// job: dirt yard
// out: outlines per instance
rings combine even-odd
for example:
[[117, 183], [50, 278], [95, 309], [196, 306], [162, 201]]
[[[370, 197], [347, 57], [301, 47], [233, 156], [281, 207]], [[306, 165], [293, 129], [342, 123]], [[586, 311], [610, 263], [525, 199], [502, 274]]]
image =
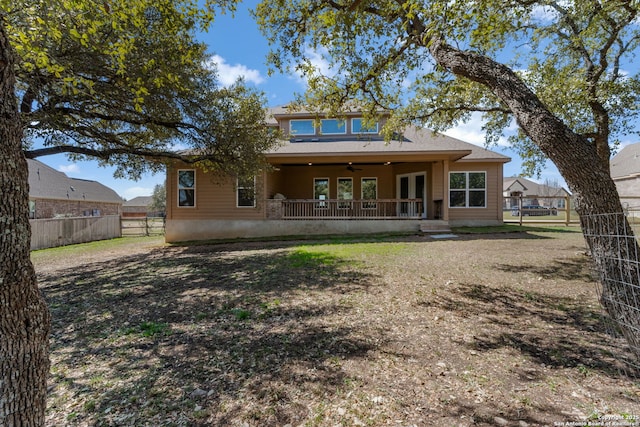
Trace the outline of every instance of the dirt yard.
[[184, 247], [128, 244], [104, 254], [87, 252], [69, 257], [41, 256], [34, 259], [41, 286], [53, 315], [48, 426], [521, 426], [600, 425], [640, 425], [640, 382], [619, 372], [626, 369], [624, 343], [608, 337], [580, 232], [536, 232], [463, 236], [447, 239], [417, 236], [355, 240], [240, 243]]

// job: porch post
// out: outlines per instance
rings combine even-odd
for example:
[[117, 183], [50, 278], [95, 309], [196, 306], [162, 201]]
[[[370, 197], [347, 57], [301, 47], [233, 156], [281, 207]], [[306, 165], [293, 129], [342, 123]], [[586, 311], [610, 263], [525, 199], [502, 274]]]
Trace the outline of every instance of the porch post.
[[449, 160], [443, 160], [443, 169], [442, 167], [443, 175], [443, 184], [444, 190], [441, 215], [444, 222], [449, 220], [449, 180], [448, 176], [449, 170]]

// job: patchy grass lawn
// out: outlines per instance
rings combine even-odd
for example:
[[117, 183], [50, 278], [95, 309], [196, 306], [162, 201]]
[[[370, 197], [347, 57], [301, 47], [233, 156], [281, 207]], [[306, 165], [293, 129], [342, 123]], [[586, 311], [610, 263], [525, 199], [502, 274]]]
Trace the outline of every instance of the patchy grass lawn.
[[525, 232], [480, 235], [468, 234], [449, 240], [420, 236], [322, 241], [242, 242], [183, 247], [155, 244], [111, 252], [102, 260], [97, 253], [77, 254], [63, 264], [41, 255], [33, 258], [53, 319], [48, 425], [145, 426], [387, 426], [553, 425], [557, 422], [595, 421], [602, 417], [640, 417], [640, 383], [619, 374], [622, 358], [627, 357], [623, 343], [607, 337], [580, 232], [547, 232], [536, 229]]

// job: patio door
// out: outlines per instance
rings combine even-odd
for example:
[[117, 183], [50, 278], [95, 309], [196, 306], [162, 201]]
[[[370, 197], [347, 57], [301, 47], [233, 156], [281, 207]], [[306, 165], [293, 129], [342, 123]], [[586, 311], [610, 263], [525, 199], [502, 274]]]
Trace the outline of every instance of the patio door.
[[[422, 172], [398, 175], [397, 176], [397, 198], [401, 200], [398, 207], [398, 216], [416, 216], [420, 214], [422, 218], [427, 218], [426, 205], [426, 174]], [[420, 203], [412, 202], [403, 202], [402, 199], [421, 199]]]

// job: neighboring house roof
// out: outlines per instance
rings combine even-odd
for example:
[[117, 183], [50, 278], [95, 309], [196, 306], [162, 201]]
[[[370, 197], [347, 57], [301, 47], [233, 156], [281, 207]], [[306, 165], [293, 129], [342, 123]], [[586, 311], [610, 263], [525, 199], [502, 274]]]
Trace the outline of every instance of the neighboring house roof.
[[141, 207], [146, 208], [151, 204], [153, 199], [152, 196], [138, 196], [128, 201], [124, 202], [123, 207]]
[[27, 159], [29, 171], [29, 195], [31, 199], [79, 200], [98, 202], [118, 203], [122, 204], [123, 200], [114, 190], [96, 181], [71, 178], [62, 172], [60, 172], [41, 162], [31, 159]]
[[567, 190], [561, 187], [554, 187], [544, 184], [540, 184], [530, 180], [520, 177], [506, 177], [503, 181], [503, 192], [507, 193], [516, 192], [521, 192], [526, 196], [530, 195], [539, 196], [566, 196], [571, 194]]
[[626, 146], [611, 159], [610, 165], [611, 175], [614, 180], [616, 179], [629, 178], [640, 175], [640, 143], [634, 143]]
[[266, 153], [267, 158], [279, 158], [283, 157], [291, 159], [298, 158], [303, 160], [305, 156], [324, 157], [338, 156], [342, 158], [349, 156], [360, 159], [367, 156], [373, 157], [392, 158], [392, 157], [419, 160], [418, 156], [439, 154], [447, 156], [451, 160], [473, 161], [490, 160], [505, 163], [511, 161], [509, 157], [448, 136], [438, 134], [426, 129], [411, 128], [406, 130], [401, 141], [395, 140], [385, 142], [380, 136], [376, 135], [314, 136], [293, 137], [279, 146]]

